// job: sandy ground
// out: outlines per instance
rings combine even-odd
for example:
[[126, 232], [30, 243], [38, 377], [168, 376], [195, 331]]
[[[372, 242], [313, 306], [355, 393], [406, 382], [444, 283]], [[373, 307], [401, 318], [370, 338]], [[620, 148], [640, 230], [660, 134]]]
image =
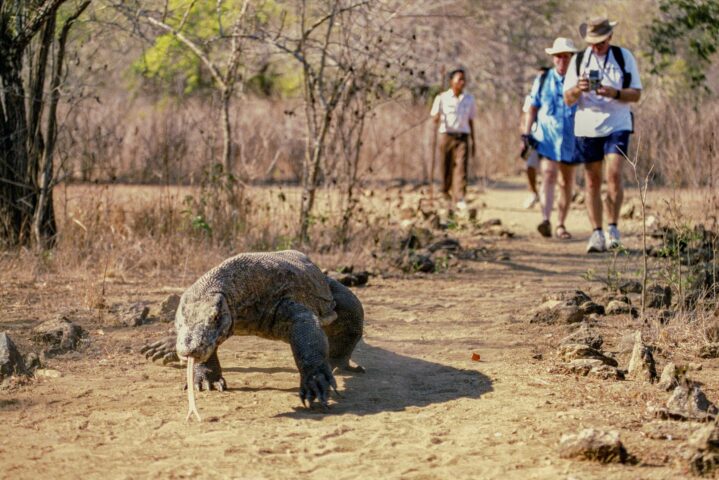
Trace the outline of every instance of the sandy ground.
[[[687, 436], [696, 425], [656, 420], [646, 410], [647, 402], [664, 400], [667, 395], [633, 381], [607, 381], [550, 374], [554, 347], [566, 332], [565, 327], [528, 325], [525, 314], [547, 293], [590, 285], [581, 277], [589, 269], [605, 269], [607, 255], [588, 256], [583, 253], [589, 230], [584, 210], [572, 211], [567, 227], [576, 235], [574, 241], [540, 240], [534, 230], [540, 213], [521, 209], [525, 194], [518, 182], [486, 190], [476, 202], [485, 202], [482, 218], [498, 217], [518, 235], [512, 240], [497, 240], [492, 248], [509, 253], [510, 261], [463, 262], [461, 271], [390, 278], [373, 277], [367, 287], [355, 289], [366, 311], [366, 334], [353, 359], [368, 369], [364, 375], [337, 376], [342, 398], [334, 398], [330, 413], [302, 409], [297, 393], [298, 377], [288, 345], [247, 337], [230, 339], [219, 351], [230, 391], [198, 393], [202, 423], [185, 423], [184, 370], [149, 363], [136, 352], [145, 340], [160, 337], [169, 325], [157, 323], [136, 328], [115, 328], [89, 323], [90, 343], [81, 351], [50, 359], [48, 367], [61, 373], [58, 378], [40, 377], [29, 384], [0, 392], [0, 477], [5, 478], [303, 478], [522, 478], [625, 479], [682, 477], [686, 474], [681, 456]], [[54, 316], [47, 309], [47, 295], [77, 295], [73, 281], [52, 273], [32, 282], [19, 278], [5, 279], [0, 307], [14, 313], [0, 322], [0, 328], [21, 339], [38, 319]], [[560, 435], [587, 427], [618, 429], [629, 452], [639, 457], [639, 465], [604, 465], [558, 458], [557, 445]], [[112, 282], [108, 295], [118, 301], [142, 299], [158, 303], [171, 291], [181, 291], [188, 284], [170, 277], [166, 283], [149, 285], [139, 277]], [[719, 401], [718, 360], [706, 360], [695, 378], [704, 381], [708, 398]], [[611, 351], [617, 336], [635, 325], [627, 317], [607, 321], [607, 350]], [[629, 235], [626, 243], [637, 246], [638, 238]], [[481, 362], [470, 360], [473, 352], [481, 354]], [[618, 357], [626, 367], [627, 355]]]

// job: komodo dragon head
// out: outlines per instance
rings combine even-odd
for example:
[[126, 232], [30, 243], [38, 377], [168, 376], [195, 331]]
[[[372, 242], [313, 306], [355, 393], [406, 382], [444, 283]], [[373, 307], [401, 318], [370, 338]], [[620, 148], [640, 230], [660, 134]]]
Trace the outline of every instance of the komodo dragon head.
[[187, 300], [183, 294], [175, 318], [175, 326], [177, 334], [176, 346], [177, 354], [180, 358], [193, 357], [200, 363], [206, 361], [220, 344], [231, 335], [233, 321], [225, 297], [219, 293], [191, 300]]

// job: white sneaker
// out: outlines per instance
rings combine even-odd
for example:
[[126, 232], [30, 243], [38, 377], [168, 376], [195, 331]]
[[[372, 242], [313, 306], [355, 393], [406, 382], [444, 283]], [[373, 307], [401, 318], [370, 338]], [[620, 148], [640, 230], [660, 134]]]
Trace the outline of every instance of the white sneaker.
[[467, 210], [468, 207], [466, 202], [463, 200], [461, 200], [456, 203], [456, 207], [459, 211], [463, 212], [463, 211]]
[[524, 204], [524, 208], [527, 209], [531, 209], [540, 202], [539, 196], [533, 193], [525, 200]]
[[593, 253], [602, 252], [606, 251], [606, 245], [605, 238], [604, 234], [602, 230], [595, 230], [592, 234], [588, 242], [587, 247], [587, 253]]
[[608, 228], [608, 233], [606, 241], [606, 249], [610, 250], [618, 248], [621, 246], [620, 233], [617, 227], [611, 224]]

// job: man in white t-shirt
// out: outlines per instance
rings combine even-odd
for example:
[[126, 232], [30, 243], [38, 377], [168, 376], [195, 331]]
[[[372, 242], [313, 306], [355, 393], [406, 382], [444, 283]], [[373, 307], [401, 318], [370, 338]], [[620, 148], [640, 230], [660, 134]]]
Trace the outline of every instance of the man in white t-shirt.
[[440, 153], [443, 176], [442, 191], [446, 199], [450, 200], [460, 211], [468, 209], [465, 200], [467, 181], [467, 168], [470, 153], [474, 159], [476, 148], [473, 120], [476, 116], [476, 106], [474, 97], [468, 93], [464, 92], [465, 82], [465, 71], [461, 69], [454, 69], [450, 74], [450, 88], [435, 97], [430, 114], [440, 135]]
[[[640, 100], [642, 87], [635, 58], [629, 50], [610, 45], [615, 22], [611, 22], [605, 18], [595, 18], [580, 26], [580, 34], [590, 46], [573, 57], [564, 84], [564, 100], [569, 105], [578, 104], [575, 120], [575, 159], [585, 164], [586, 187], [587, 191], [586, 198], [589, 219], [594, 229], [587, 246], [587, 252], [600, 252], [620, 246], [618, 222], [623, 197], [622, 166], [628, 153], [629, 137], [633, 130], [633, 120], [629, 104]], [[601, 197], [601, 186], [604, 163], [607, 163], [607, 186], [606, 208], [608, 219], [608, 234], [606, 240], [603, 229], [603, 215]]]

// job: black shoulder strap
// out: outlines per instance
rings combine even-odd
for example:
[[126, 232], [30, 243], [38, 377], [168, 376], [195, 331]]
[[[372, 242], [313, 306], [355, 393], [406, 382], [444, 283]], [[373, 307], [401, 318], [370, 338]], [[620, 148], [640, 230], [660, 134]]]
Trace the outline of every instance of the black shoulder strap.
[[585, 50], [582, 50], [576, 53], [576, 65], [575, 63], [577, 77], [581, 76], [580, 75], [580, 72], [581, 66], [585, 52]]
[[538, 98], [541, 98], [541, 95], [543, 87], [549, 72], [549, 69], [546, 69], [540, 74], [539, 79], [539, 85], [537, 95]]
[[623, 82], [622, 88], [627, 88], [630, 86], [632, 78], [631, 73], [626, 71], [625, 62], [624, 56], [621, 48], [617, 46], [613, 45], [609, 47], [622, 73], [623, 77]]

